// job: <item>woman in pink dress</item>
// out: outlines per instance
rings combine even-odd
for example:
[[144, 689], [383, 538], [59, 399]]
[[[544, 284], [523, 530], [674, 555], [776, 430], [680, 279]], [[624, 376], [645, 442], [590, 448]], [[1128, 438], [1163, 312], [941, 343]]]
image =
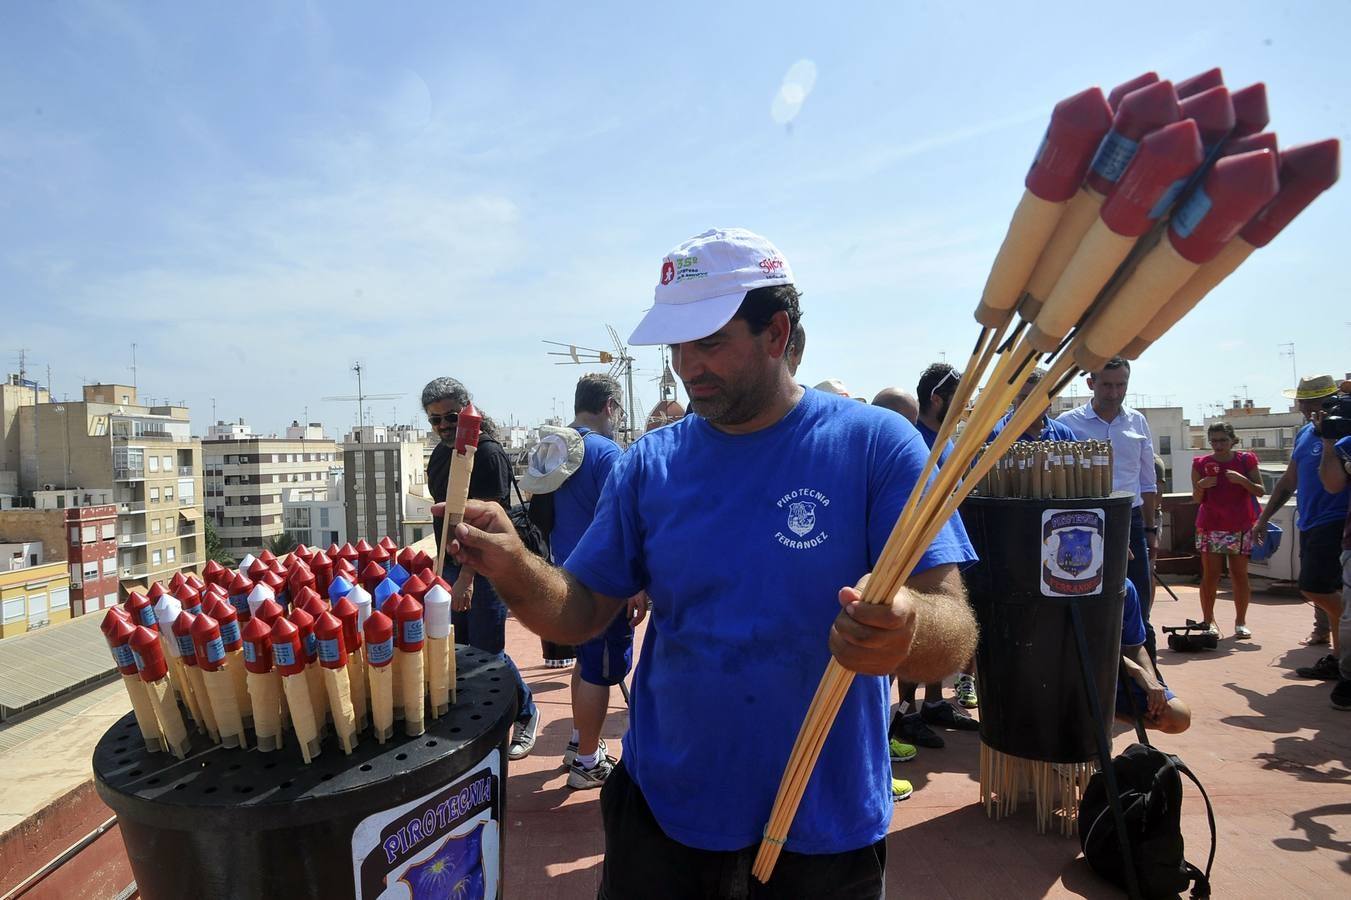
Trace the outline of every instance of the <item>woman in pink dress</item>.
[[1258, 515], [1254, 500], [1264, 494], [1256, 456], [1249, 452], [1233, 450], [1237, 440], [1232, 424], [1217, 421], [1208, 428], [1208, 438], [1213, 454], [1194, 459], [1192, 473], [1193, 495], [1199, 506], [1196, 522], [1196, 546], [1202, 561], [1200, 596], [1203, 617], [1213, 634], [1219, 635], [1213, 612], [1224, 558], [1228, 557], [1235, 605], [1235, 637], [1250, 638], [1252, 633], [1245, 623], [1250, 597], [1248, 567], [1252, 546], [1251, 529]]

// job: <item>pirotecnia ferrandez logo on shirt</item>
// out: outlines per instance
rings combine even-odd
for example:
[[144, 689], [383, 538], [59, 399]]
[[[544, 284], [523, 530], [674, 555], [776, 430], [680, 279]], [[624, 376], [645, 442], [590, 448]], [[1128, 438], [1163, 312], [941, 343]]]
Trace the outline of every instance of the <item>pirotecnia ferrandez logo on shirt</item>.
[[802, 488], [788, 492], [777, 501], [777, 507], [785, 514], [784, 529], [777, 532], [775, 538], [780, 544], [791, 549], [802, 550], [814, 548], [825, 542], [829, 536], [823, 519], [831, 500], [816, 489]]

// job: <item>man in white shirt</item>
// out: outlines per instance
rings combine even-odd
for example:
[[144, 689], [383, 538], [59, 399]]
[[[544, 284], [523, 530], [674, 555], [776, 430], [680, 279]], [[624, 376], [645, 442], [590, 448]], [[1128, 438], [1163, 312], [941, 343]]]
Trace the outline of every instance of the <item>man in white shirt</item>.
[[1157, 553], [1158, 541], [1157, 516], [1159, 505], [1152, 436], [1144, 415], [1124, 404], [1130, 375], [1130, 363], [1121, 357], [1116, 357], [1106, 363], [1102, 371], [1088, 375], [1087, 383], [1094, 396], [1089, 403], [1061, 414], [1056, 420], [1070, 427], [1078, 440], [1110, 440], [1113, 448], [1113, 490], [1133, 493], [1129, 546], [1132, 557], [1128, 565], [1127, 575], [1138, 593], [1147, 638], [1146, 645], [1151, 660], [1156, 658], [1155, 635], [1150, 619], [1152, 600], [1150, 559]]

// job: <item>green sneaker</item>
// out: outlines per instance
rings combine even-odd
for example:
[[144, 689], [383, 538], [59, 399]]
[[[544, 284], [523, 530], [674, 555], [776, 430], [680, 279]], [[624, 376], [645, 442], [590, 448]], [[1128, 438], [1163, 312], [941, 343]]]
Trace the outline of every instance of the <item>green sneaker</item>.
[[892, 737], [889, 741], [890, 762], [906, 762], [912, 760], [917, 756], [918, 752], [917, 748], [912, 744], [901, 741]]
[[892, 777], [891, 790], [893, 802], [899, 802], [909, 798], [913, 792], [913, 785], [907, 780]]
[[956, 688], [956, 696], [959, 704], [966, 709], [977, 708], [979, 704], [974, 675], [963, 674], [958, 677]]

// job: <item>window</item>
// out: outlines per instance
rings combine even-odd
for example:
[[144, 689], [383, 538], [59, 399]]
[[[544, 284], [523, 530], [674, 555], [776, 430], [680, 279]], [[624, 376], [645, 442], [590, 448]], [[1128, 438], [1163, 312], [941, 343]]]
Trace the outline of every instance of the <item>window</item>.
[[165, 486], [163, 495], [165, 500], [169, 501], [174, 499], [174, 488], [170, 486]]
[[82, 542], [86, 544], [93, 543], [97, 540], [97, 528], [94, 526], [82, 526]]
[[113, 540], [115, 537], [115, 523], [109, 522], [101, 525], [101, 536], [102, 540]]
[[108, 557], [102, 561], [102, 571], [104, 575], [112, 575], [116, 573], [116, 560], [112, 557]]
[[28, 616], [30, 624], [39, 623], [44, 623], [48, 621], [48, 594], [30, 595], [28, 599]]
[[53, 610], [67, 610], [70, 604], [69, 597], [69, 590], [65, 588], [51, 590], [50, 598], [50, 608]]
[[149, 498], [150, 502], [159, 502], [160, 496], [160, 489], [157, 487], [151, 487], [149, 490]]
[[319, 524], [321, 528], [330, 528], [330, 510], [326, 507], [320, 507], [319, 512]]
[[173, 457], [167, 455], [162, 457], [162, 463], [164, 471], [169, 472], [173, 471]]
[[1266, 439], [1263, 437], [1255, 437], [1250, 440], [1252, 441], [1251, 446], [1254, 448], [1266, 448]]
[[109, 608], [117, 604], [118, 600], [118, 595], [116, 589], [108, 594], [105, 595], [102, 600], [102, 608]]
[[16, 598], [4, 601], [3, 606], [3, 621], [6, 623], [19, 620], [24, 617], [26, 599], [23, 595]]
[[171, 563], [175, 561], [176, 557], [176, 549], [171, 547], [166, 550], [166, 555], [167, 561]]
[[162, 565], [162, 554], [160, 550], [153, 550], [151, 557], [151, 561], [152, 565], [157, 567]]
[[82, 586], [81, 569], [80, 564], [74, 563], [69, 565], [71, 582], [73, 586], [78, 587]]
[[166, 517], [164, 521], [164, 528], [163, 530], [165, 534], [176, 534], [177, 528], [176, 517]]
[[147, 469], [151, 472], [159, 472], [159, 458], [155, 456], [149, 456], [147, 459]]
[[161, 532], [161, 524], [160, 519], [156, 518], [151, 520], [151, 535], [159, 535]]
[[1171, 435], [1159, 435], [1159, 453], [1164, 456], [1171, 454]]
[[72, 526], [70, 529], [70, 544], [79, 544], [81, 540], [80, 536], [81, 532], [79, 526]]

